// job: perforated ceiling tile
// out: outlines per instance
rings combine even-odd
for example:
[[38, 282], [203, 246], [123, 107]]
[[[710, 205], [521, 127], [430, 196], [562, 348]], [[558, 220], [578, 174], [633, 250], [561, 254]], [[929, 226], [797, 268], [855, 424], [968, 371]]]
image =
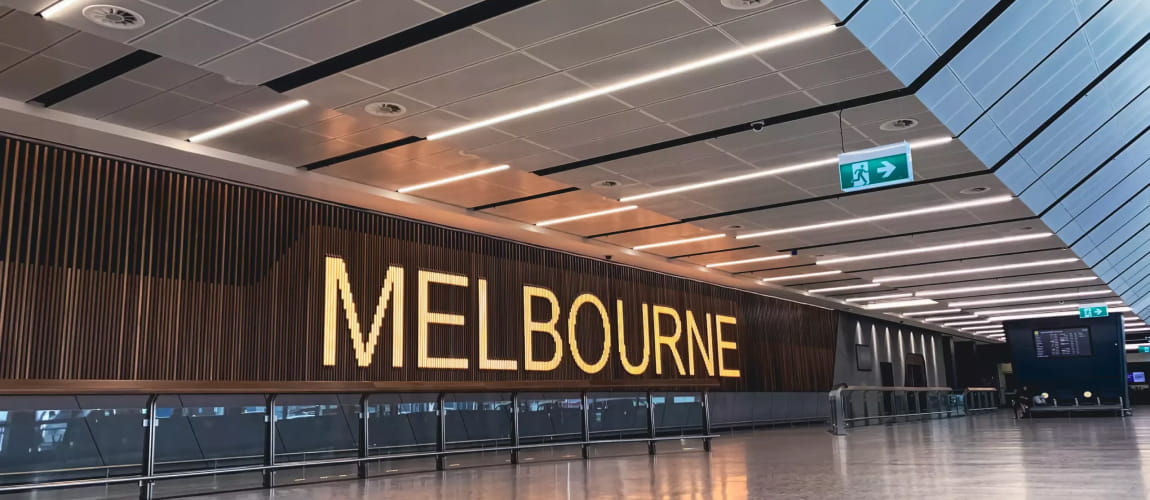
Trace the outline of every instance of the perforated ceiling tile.
[[443, 105], [495, 90], [526, 80], [550, 74], [552, 70], [523, 54], [513, 53], [450, 73], [433, 78], [402, 88], [403, 93], [417, 99], [437, 105]]
[[0, 18], [0, 43], [33, 52], [42, 50], [62, 40], [75, 32], [73, 29], [20, 11], [13, 11]]
[[[212, 25], [252, 39], [258, 39], [271, 33], [301, 22], [329, 9], [347, 2], [347, 0], [245, 0], [216, 2], [209, 6], [194, 13], [193, 17]], [[202, 0], [184, 0], [194, 2]]]
[[205, 64], [202, 67], [216, 73], [222, 74], [242, 82], [257, 84], [268, 81], [283, 75], [310, 65], [309, 61], [294, 56], [258, 43], [238, 49]]
[[771, 98], [798, 91], [793, 85], [777, 74], [771, 74], [740, 82], [649, 105], [644, 108], [660, 118], [671, 121], [680, 120], [691, 117], [704, 115], [742, 104], [752, 108], [754, 103], [769, 100]]
[[169, 90], [204, 76], [208, 73], [201, 69], [165, 58], [160, 58], [123, 74], [123, 77], [140, 83], [165, 90]]
[[32, 55], [31, 52], [5, 45], [0, 45], [0, 73], [11, 66], [14, 65]]
[[160, 124], [194, 112], [209, 105], [202, 101], [196, 100], [173, 93], [165, 92], [109, 115], [101, 119], [105, 121], [141, 130], [146, 130]]
[[839, 56], [826, 60], [784, 70], [782, 74], [802, 88], [809, 88], [845, 80], [863, 75], [885, 71], [887, 69], [872, 55], [867, 50]]
[[57, 0], [5, 0], [4, 3], [7, 6], [29, 14], [35, 14], [52, 5]]
[[133, 49], [128, 46], [85, 33], [77, 33], [45, 50], [40, 54], [73, 64], [89, 68], [97, 68], [131, 53]]
[[121, 78], [116, 78], [97, 86], [90, 90], [65, 100], [55, 105], [54, 109], [84, 116], [96, 118], [125, 109], [139, 102], [147, 99], [161, 92], [159, 89], [149, 87]]
[[22, 101], [26, 101], [73, 79], [85, 73], [85, 68], [40, 55], [36, 55], [22, 61], [0, 72], [0, 96]]
[[[186, 13], [206, 4], [211, 3], [216, 0], [146, 0], [150, 3], [181, 13]], [[252, 0], [245, 0], [245, 2], [252, 2]], [[222, 3], [229, 3], [227, 2], [219, 2]]]
[[705, 28], [707, 24], [704, 20], [677, 2], [672, 2], [562, 37], [528, 49], [530, 53], [560, 68], [567, 68], [629, 50], [654, 42], [674, 37], [693, 30]]
[[171, 91], [188, 97], [207, 102], [218, 102], [251, 90], [253, 86], [240, 84], [228, 81], [222, 76], [208, 73], [203, 76], [176, 87]]
[[480, 24], [477, 26], [518, 47], [542, 41], [581, 28], [609, 20], [618, 16], [661, 2], [661, 0], [584, 0], [576, 3], [564, 0], [545, 0], [536, 4], [519, 9]]
[[307, 59], [320, 61], [423, 23], [439, 16], [438, 12], [411, 0], [392, 0], [386, 1], [356, 0], [265, 39], [265, 43]]
[[463, 29], [398, 52], [374, 60], [348, 70], [348, 73], [391, 88], [413, 84], [427, 78], [509, 52], [509, 48], [473, 29]]
[[[182, 19], [132, 43], [137, 47], [192, 65], [198, 65], [245, 45], [248, 41], [242, 38], [190, 19]], [[187, 42], [195, 39], [195, 43]]]
[[343, 74], [337, 74], [317, 80], [306, 85], [290, 90], [286, 94], [298, 99], [306, 99], [314, 105], [324, 107], [336, 109], [346, 105], [384, 92], [386, 89]]

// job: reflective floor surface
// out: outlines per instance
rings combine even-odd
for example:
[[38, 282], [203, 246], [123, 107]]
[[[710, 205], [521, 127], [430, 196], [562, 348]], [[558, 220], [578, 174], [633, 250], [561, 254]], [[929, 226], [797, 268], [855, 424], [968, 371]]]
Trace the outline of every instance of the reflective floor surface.
[[986, 498], [1082, 499], [1149, 498], [1150, 463], [1142, 464], [1142, 444], [1150, 451], [1150, 410], [1130, 418], [1056, 418], [1016, 422], [1005, 412], [974, 417], [859, 428], [842, 438], [829, 435], [822, 426], [796, 427], [730, 434], [716, 441], [711, 454], [694, 450], [583, 460], [539, 462], [515, 466], [497, 466], [395, 475], [363, 481], [343, 481], [195, 497], [220, 500], [293, 499], [513, 499], [662, 498], [729, 499], [789, 498], [793, 499]]

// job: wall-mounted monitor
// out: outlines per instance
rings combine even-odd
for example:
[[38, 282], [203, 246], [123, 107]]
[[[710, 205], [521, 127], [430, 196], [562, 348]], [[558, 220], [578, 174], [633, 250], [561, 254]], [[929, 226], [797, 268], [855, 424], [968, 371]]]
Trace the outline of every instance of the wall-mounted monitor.
[[1136, 371], [1128, 374], [1128, 383], [1146, 383], [1146, 377], [1145, 372], [1140, 371]]
[[1092, 356], [1092, 347], [1089, 327], [1073, 327], [1071, 328], [1047, 329], [1039, 329], [1033, 330], [1036, 358], [1055, 358]]

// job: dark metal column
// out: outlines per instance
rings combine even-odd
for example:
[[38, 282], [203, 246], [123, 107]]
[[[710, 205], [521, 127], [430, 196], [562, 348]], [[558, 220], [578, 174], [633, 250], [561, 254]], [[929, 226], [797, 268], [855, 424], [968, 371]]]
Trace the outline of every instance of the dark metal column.
[[520, 436], [519, 419], [520, 415], [519, 402], [519, 393], [513, 393], [511, 400], [512, 407], [511, 416], [511, 439], [513, 448], [511, 452], [511, 464], [519, 464], [520, 455], [519, 450], [520, 442]]
[[[152, 477], [155, 473], [156, 426], [157, 422], [156, 414], [158, 395], [150, 395], [147, 400], [146, 407], [147, 416], [144, 422], [145, 431], [143, 443], [141, 473], [144, 477]], [[153, 499], [155, 481], [151, 479], [141, 480], [139, 494], [141, 500], [149, 500]]]
[[[276, 462], [276, 416], [275, 412], [276, 400], [276, 394], [269, 394], [266, 398], [266, 407], [265, 411], [266, 429], [264, 459], [264, 466], [274, 466]], [[271, 488], [275, 486], [275, 470], [268, 469], [263, 472], [263, 487], [267, 488]]]
[[648, 441], [648, 451], [650, 455], [656, 454], [656, 443], [654, 440], [656, 434], [654, 407], [652, 392], [648, 391], [646, 395], [648, 414], [648, 434], [650, 439]]
[[362, 479], [368, 477], [367, 461], [362, 459], [368, 458], [370, 454], [369, 405], [370, 393], [364, 393], [361, 397], [359, 406], [360, 408], [359, 422], [360, 426], [359, 453], [359, 457], [361, 461], [357, 463], [357, 469], [358, 477]]
[[437, 400], [437, 411], [438, 415], [437, 436], [437, 451], [440, 453], [436, 455], [436, 470], [445, 470], [446, 466], [444, 453], [446, 450], [446, 420], [445, 397], [445, 393], [439, 393]]
[[[710, 409], [709, 391], [704, 391], [702, 394], [701, 408], [702, 414], [702, 423], [704, 436], [710, 436], [712, 432], [711, 428]], [[711, 451], [711, 437], [705, 437], [703, 440], [703, 446], [705, 451]]]
[[581, 447], [582, 457], [585, 459], [589, 458], [589, 451], [590, 447], [589, 443], [591, 439], [590, 432], [590, 427], [589, 416], [590, 412], [589, 405], [589, 398], [587, 392], [583, 391], [581, 395], [581, 423], [582, 439], [583, 443]]

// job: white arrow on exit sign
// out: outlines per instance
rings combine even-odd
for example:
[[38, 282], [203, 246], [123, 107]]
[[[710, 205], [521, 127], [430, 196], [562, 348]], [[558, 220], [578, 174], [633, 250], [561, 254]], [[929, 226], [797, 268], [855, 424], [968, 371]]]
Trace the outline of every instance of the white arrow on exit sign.
[[891, 163], [887, 161], [882, 161], [882, 166], [878, 167], [878, 172], [881, 173], [883, 178], [888, 178], [895, 171], [897, 167]]

